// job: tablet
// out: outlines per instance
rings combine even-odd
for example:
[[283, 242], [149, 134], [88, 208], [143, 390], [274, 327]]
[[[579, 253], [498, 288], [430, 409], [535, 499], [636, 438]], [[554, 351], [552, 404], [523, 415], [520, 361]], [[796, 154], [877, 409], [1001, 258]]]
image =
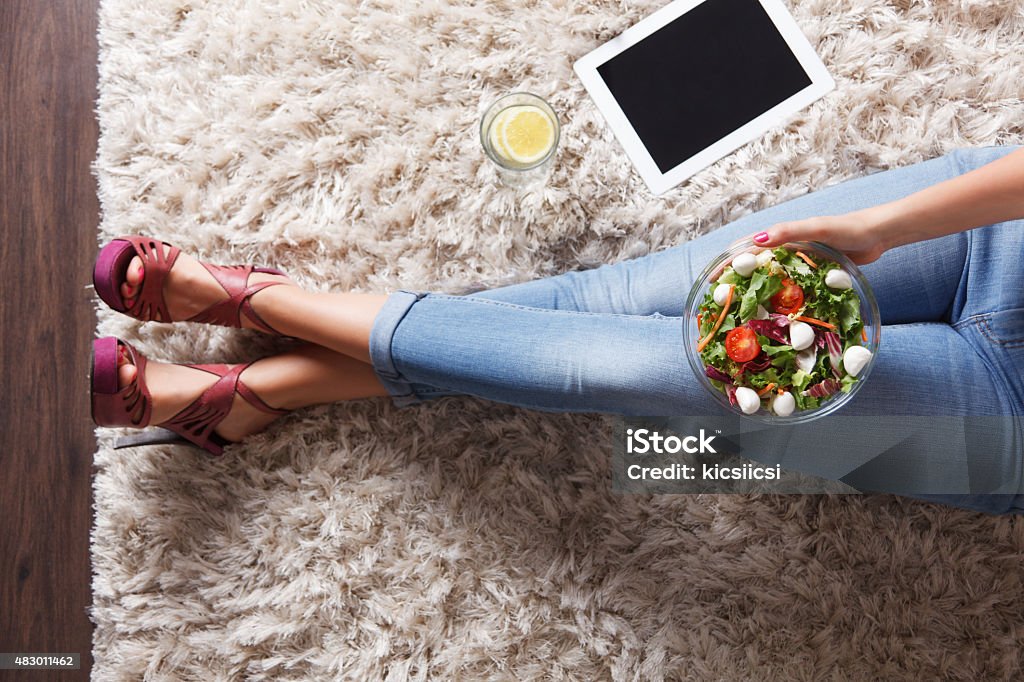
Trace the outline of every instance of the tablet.
[[574, 63], [576, 72], [652, 193], [660, 194], [787, 119], [835, 87], [833, 79], [780, 0], [676, 0]]

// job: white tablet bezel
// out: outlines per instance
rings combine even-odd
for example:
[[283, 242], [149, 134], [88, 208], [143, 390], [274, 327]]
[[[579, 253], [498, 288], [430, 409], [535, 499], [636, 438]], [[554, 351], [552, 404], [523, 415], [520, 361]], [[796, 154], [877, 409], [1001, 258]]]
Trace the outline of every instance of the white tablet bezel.
[[812, 103], [834, 88], [834, 81], [793, 18], [780, 0], [758, 0], [811, 80], [810, 85], [710, 145], [666, 172], [661, 171], [598, 72], [598, 67], [707, 0], [675, 0], [575, 62], [574, 69], [644, 181], [654, 195], [659, 195], [771, 129], [785, 123], [790, 116]]

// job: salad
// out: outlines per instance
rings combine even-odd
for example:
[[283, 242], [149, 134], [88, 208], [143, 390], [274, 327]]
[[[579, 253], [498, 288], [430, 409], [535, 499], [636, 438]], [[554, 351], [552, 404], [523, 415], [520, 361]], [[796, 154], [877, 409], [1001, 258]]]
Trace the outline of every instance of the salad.
[[699, 336], [696, 347], [711, 383], [746, 415], [763, 409], [785, 418], [796, 410], [813, 410], [838, 392], [849, 392], [871, 358], [859, 299], [850, 275], [836, 262], [783, 247], [738, 254], [710, 286], [697, 313]]

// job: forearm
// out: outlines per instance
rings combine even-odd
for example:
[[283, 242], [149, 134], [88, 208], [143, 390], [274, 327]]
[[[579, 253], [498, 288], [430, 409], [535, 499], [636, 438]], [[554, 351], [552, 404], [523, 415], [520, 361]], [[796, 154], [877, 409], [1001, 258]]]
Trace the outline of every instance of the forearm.
[[974, 228], [1024, 217], [1024, 147], [972, 171], [932, 186], [901, 199], [864, 210], [869, 223], [874, 225], [879, 239], [886, 249], [905, 244], [934, 238]]

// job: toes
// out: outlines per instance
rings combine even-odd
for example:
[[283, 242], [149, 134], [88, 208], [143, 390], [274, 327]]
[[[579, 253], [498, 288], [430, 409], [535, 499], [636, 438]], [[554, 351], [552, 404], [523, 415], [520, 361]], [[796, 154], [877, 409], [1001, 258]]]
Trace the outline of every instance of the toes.
[[136, 298], [141, 287], [144, 275], [144, 266], [142, 260], [136, 256], [129, 264], [126, 274], [125, 279], [120, 288], [121, 295], [125, 299], [125, 303], [130, 307], [134, 304], [134, 299]]
[[137, 287], [142, 281], [144, 274], [144, 267], [141, 259], [137, 255], [129, 265], [126, 275], [127, 282], [133, 287]]
[[130, 384], [135, 380], [137, 373], [137, 369], [135, 365], [129, 364], [121, 364], [118, 369], [118, 388], [120, 389]]

